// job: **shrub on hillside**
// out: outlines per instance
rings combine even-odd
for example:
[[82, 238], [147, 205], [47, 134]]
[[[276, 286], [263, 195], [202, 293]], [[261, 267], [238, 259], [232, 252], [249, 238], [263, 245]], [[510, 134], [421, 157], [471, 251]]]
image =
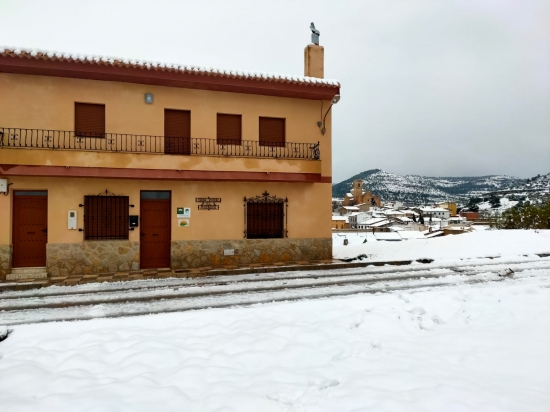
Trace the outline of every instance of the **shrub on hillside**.
[[500, 216], [496, 216], [490, 226], [500, 229], [550, 229], [550, 196], [545, 201], [539, 204], [530, 204], [529, 202], [525, 202], [522, 206], [517, 205], [501, 214]]

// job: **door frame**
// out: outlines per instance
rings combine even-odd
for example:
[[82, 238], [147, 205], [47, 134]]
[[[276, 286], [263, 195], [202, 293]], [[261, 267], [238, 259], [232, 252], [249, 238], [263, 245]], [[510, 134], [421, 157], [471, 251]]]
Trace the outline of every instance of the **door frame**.
[[[169, 193], [169, 197], [168, 201], [169, 205], [169, 211], [170, 221], [168, 230], [169, 240], [168, 248], [169, 248], [168, 254], [169, 256], [169, 266], [171, 269], [171, 252], [172, 230], [172, 190], [140, 190], [140, 213], [139, 217], [140, 225], [139, 224], [140, 230], [139, 234], [140, 250], [140, 270], [143, 269], [141, 264], [142, 258], [142, 247], [141, 236], [142, 214], [142, 200], [143, 202], [142, 195], [143, 192], [158, 192]], [[145, 199], [146, 200], [156, 200], [154, 199]], [[148, 267], [144, 269], [149, 269]]]
[[45, 258], [44, 267], [46, 267], [47, 263], [47, 246], [49, 238], [47, 228], [48, 230], [48, 204], [49, 194], [47, 189], [14, 189], [12, 192], [12, 205], [11, 228], [11, 237], [12, 249], [11, 264], [12, 268], [17, 268], [34, 267], [32, 266], [15, 266], [16, 259], [15, 258], [16, 251], [15, 244], [15, 240], [17, 236], [15, 234], [16, 228], [15, 213], [16, 192], [46, 192], [45, 195], [34, 196], [24, 195], [20, 197], [34, 198], [38, 197], [46, 199], [45, 205], [46, 225], [46, 241], [44, 245], [44, 254]]

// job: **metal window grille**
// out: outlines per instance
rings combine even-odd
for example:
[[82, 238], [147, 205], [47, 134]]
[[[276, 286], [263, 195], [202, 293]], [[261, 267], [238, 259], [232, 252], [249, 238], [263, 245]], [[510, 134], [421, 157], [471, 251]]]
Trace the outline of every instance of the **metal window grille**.
[[245, 219], [245, 226], [244, 237], [250, 239], [275, 238], [281, 238], [288, 237], [287, 222], [288, 224], [288, 199], [284, 199], [272, 196], [266, 191], [260, 196], [248, 199], [244, 197]]
[[88, 195], [84, 197], [84, 232], [86, 240], [113, 239], [128, 239], [129, 229], [129, 196], [124, 196], [111, 194], [107, 192], [96, 195]]

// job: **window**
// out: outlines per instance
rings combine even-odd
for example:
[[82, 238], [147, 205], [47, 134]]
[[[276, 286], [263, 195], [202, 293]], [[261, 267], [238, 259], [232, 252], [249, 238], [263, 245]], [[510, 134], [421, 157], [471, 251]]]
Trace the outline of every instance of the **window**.
[[140, 196], [141, 199], [152, 200], [170, 200], [171, 198], [171, 192], [169, 191], [141, 191]]
[[191, 144], [190, 111], [165, 109], [164, 114], [164, 152], [168, 154], [191, 154]]
[[112, 195], [107, 193], [95, 196], [91, 195], [85, 196], [84, 203], [84, 231], [86, 240], [111, 239], [128, 239], [129, 211], [129, 197]]
[[270, 146], [285, 147], [285, 118], [281, 118], [259, 117], [259, 138], [260, 146]]
[[105, 138], [105, 105], [101, 104], [75, 103], [75, 124], [74, 128], [76, 137], [80, 137]]
[[288, 210], [288, 200], [279, 198], [275, 196], [271, 196], [265, 191], [262, 196], [258, 196], [250, 199], [245, 198], [245, 228], [245, 237], [249, 239], [278, 238], [282, 238], [287, 237], [286, 222], [286, 218]]
[[250, 203], [247, 208], [247, 238], [251, 239], [266, 238], [283, 238], [283, 218], [284, 216], [282, 203]]
[[242, 122], [241, 115], [221, 114], [217, 113], [217, 143], [221, 145], [242, 145]]

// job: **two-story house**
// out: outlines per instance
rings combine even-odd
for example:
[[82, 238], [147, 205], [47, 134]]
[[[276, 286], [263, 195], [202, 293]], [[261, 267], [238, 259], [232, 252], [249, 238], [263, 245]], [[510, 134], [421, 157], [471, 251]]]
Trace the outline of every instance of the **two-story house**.
[[284, 76], [191, 66], [27, 50], [0, 49], [0, 281], [14, 268], [45, 267], [49, 275], [77, 275], [154, 268], [184, 268], [332, 258], [331, 224], [331, 105], [339, 100], [340, 86], [337, 81], [324, 79], [324, 48], [315, 43], [305, 47], [305, 76]]

